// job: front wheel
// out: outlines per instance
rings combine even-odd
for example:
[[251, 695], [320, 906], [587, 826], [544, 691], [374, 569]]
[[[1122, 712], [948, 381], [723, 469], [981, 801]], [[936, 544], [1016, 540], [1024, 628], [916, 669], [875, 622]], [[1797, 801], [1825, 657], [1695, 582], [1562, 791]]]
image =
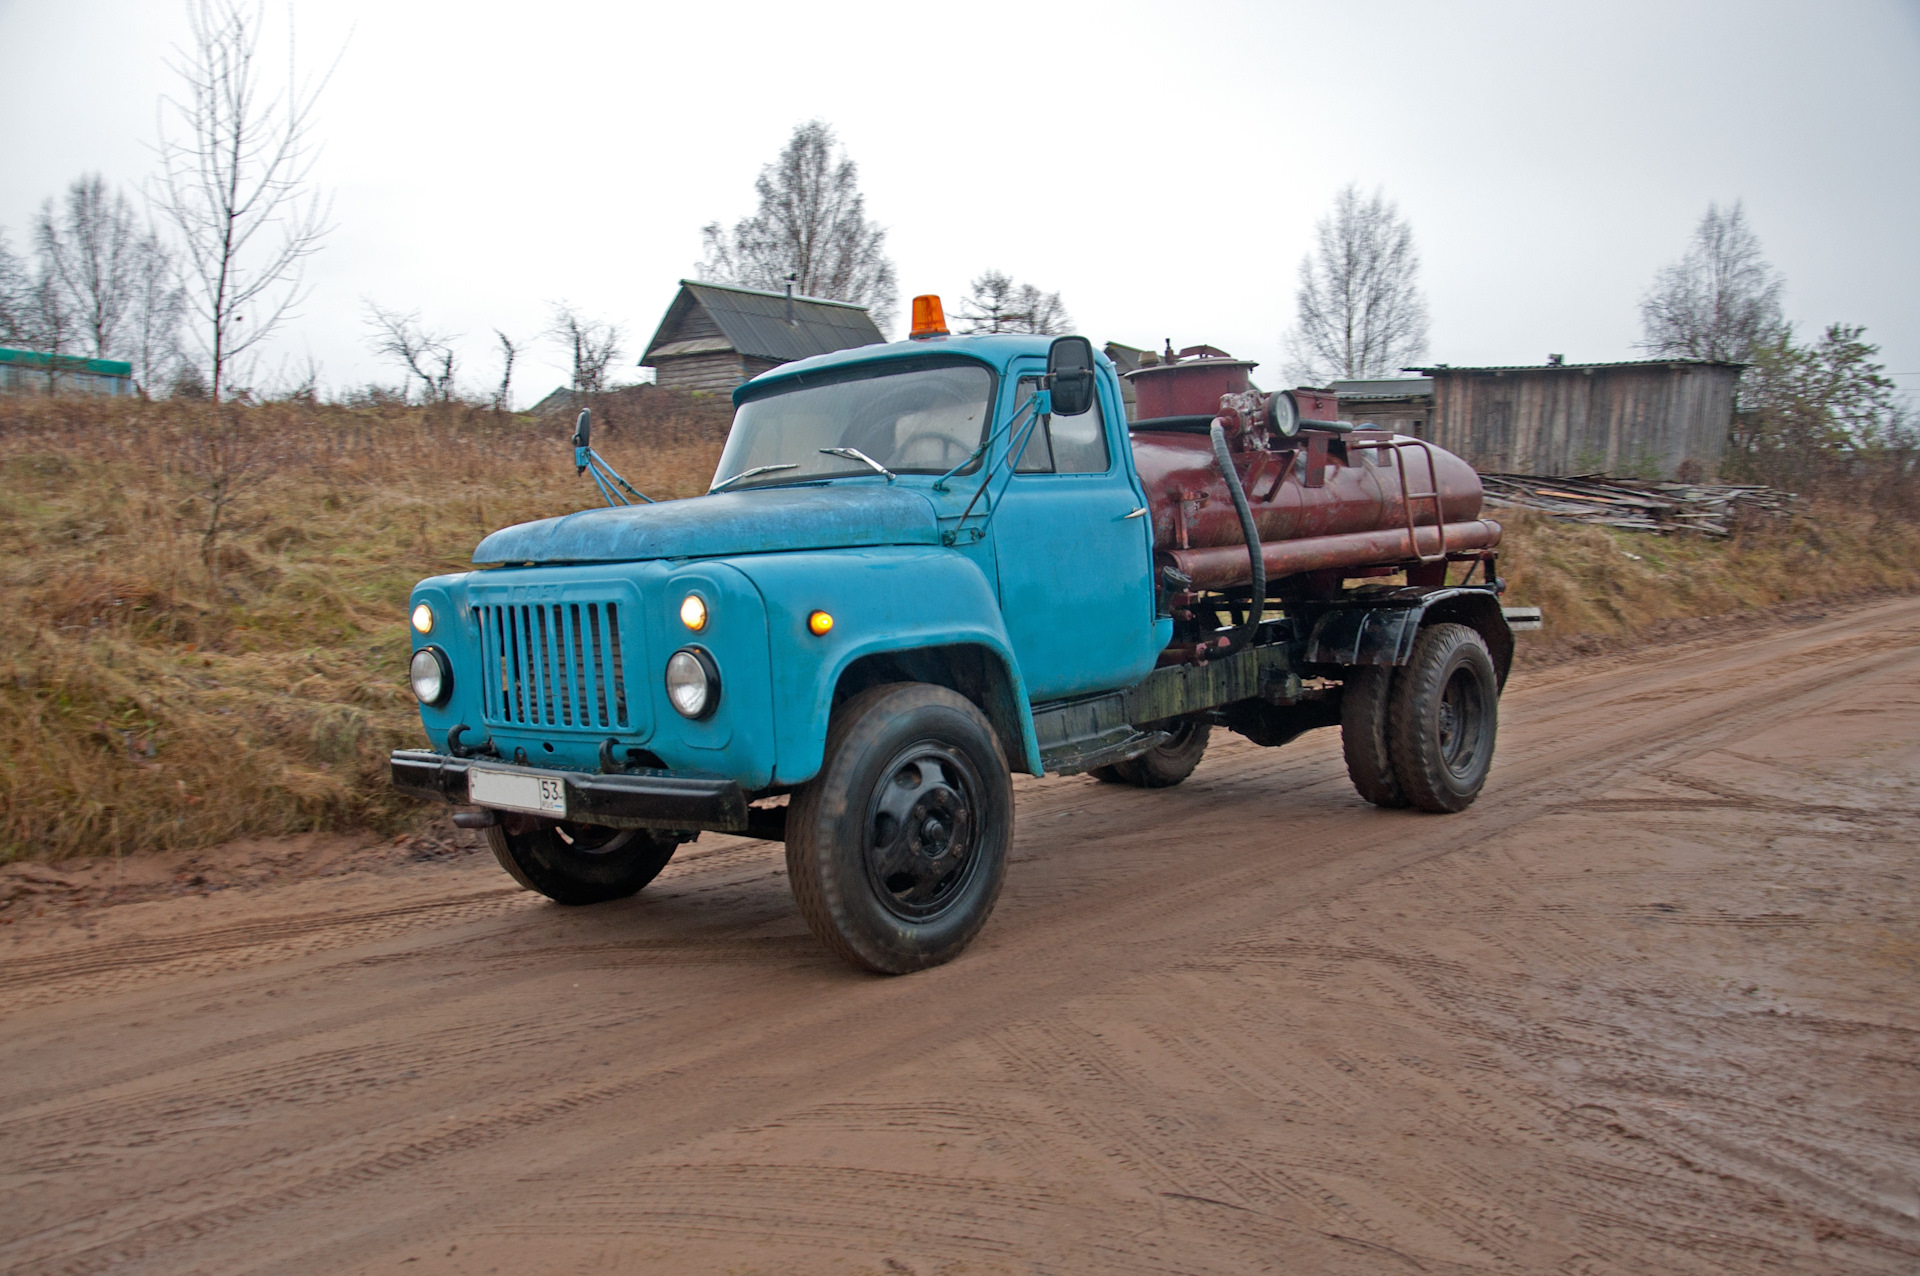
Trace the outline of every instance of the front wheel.
[[846, 702], [833, 714], [823, 767], [792, 799], [786, 830], [788, 871], [796, 902], [810, 929], [826, 947], [859, 969], [899, 975], [943, 963], [958, 955], [985, 924], [1001, 888], [1012, 829], [1012, 790], [1005, 756], [990, 725], [977, 707], [950, 689], [922, 684], [893, 684], [869, 689]]
[[1389, 741], [1394, 775], [1407, 799], [1423, 810], [1445, 813], [1463, 811], [1478, 797], [1490, 770], [1497, 729], [1498, 680], [1485, 642], [1474, 629], [1455, 623], [1440, 623], [1420, 631], [1409, 662], [1393, 679], [1389, 717]]
[[503, 813], [499, 823], [486, 829], [487, 839], [499, 863], [519, 884], [564, 905], [594, 904], [629, 897], [648, 885], [672, 858], [679, 841], [648, 830], [617, 829]]

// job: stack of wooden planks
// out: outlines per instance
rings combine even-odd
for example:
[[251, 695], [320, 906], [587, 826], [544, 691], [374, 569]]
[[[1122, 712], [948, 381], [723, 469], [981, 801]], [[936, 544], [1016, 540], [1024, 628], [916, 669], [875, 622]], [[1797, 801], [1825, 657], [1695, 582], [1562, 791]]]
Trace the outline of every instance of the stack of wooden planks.
[[1760, 485], [1721, 485], [1623, 479], [1600, 474], [1553, 476], [1492, 473], [1482, 475], [1488, 508], [1516, 507], [1540, 510], [1562, 519], [1651, 532], [1690, 531], [1712, 536], [1729, 536], [1742, 517], [1749, 514], [1786, 516], [1794, 512], [1795, 495]]

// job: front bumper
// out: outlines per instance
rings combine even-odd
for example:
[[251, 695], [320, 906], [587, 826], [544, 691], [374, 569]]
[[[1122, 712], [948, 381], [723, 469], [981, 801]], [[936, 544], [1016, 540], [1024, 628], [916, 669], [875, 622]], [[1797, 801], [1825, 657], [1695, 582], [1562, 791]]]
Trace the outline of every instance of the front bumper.
[[[507, 765], [488, 760], [482, 764], [494, 770], [561, 780], [566, 787], [567, 819], [577, 822], [621, 828], [647, 828], [745, 833], [749, 831], [749, 808], [745, 792], [735, 780], [721, 776], [651, 770], [632, 773], [596, 774]], [[390, 756], [392, 780], [397, 791], [425, 800], [470, 805], [467, 775], [471, 760], [420, 750], [396, 750]]]

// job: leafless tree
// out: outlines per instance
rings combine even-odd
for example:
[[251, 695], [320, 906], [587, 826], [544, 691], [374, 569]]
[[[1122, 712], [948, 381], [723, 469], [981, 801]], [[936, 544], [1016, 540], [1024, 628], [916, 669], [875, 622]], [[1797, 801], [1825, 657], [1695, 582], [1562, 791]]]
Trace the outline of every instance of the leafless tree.
[[1378, 377], [1425, 355], [1429, 322], [1427, 306], [1417, 281], [1419, 262], [1410, 226], [1380, 190], [1364, 197], [1353, 183], [1337, 193], [1331, 213], [1316, 222], [1314, 250], [1300, 261], [1295, 327], [1287, 336], [1293, 374], [1306, 383], [1323, 383], [1333, 379]]
[[135, 282], [143, 236], [134, 208], [123, 193], [109, 191], [101, 175], [91, 173], [73, 181], [57, 209], [54, 200], [46, 200], [34, 225], [34, 244], [52, 282], [61, 291], [94, 358], [105, 358], [120, 351], [122, 333], [134, 306]]
[[411, 376], [421, 380], [424, 401], [446, 403], [453, 398], [457, 359], [452, 344], [455, 336], [426, 330], [421, 324], [419, 313], [390, 311], [370, 301], [366, 303], [367, 323], [374, 331], [369, 343], [375, 353], [394, 360]]
[[585, 319], [571, 304], [559, 303], [554, 306], [552, 323], [545, 334], [566, 349], [571, 359], [572, 373], [571, 388], [575, 394], [599, 393], [605, 389], [608, 369], [618, 354], [625, 333], [620, 326], [611, 322]]
[[717, 220], [703, 227], [704, 258], [698, 269], [702, 278], [779, 292], [792, 276], [796, 293], [865, 305], [883, 331], [891, 322], [896, 302], [895, 268], [884, 252], [885, 230], [866, 219], [856, 165], [839, 150], [834, 133], [826, 123], [816, 120], [797, 126], [775, 162], [762, 168], [755, 185], [759, 201], [758, 211], [725, 230]]
[[1763, 257], [1759, 241], [1747, 225], [1742, 204], [1738, 200], [1727, 210], [1712, 202], [1696, 228], [1689, 249], [1681, 259], [1661, 269], [1641, 303], [1643, 336], [1639, 346], [1653, 355], [1746, 363], [1781, 335], [1785, 327], [1781, 307], [1782, 280]]
[[1018, 284], [1003, 272], [990, 270], [971, 281], [969, 294], [957, 313], [967, 333], [1032, 333], [1044, 335], [1058, 335], [1071, 329], [1074, 323], [1065, 310], [1058, 293], [1047, 293], [1030, 284]]
[[182, 81], [182, 97], [163, 99], [159, 131], [160, 177], [157, 202], [181, 237], [186, 298], [208, 370], [208, 416], [191, 460], [209, 513], [202, 535], [202, 558], [217, 583], [217, 544], [236, 497], [262, 475], [266, 456], [241, 416], [224, 410], [233, 374], [282, 323], [301, 296], [303, 266], [326, 231], [327, 205], [308, 183], [315, 154], [310, 138], [315, 103], [326, 78], [299, 80], [294, 69], [294, 43], [288, 37], [288, 79], [284, 85], [269, 85], [259, 57], [262, 5], [245, 6], [238, 0], [188, 0], [190, 40], [169, 65]]
[[30, 281], [24, 262], [11, 250], [4, 228], [0, 228], [0, 341], [11, 343], [24, 341]]
[[233, 0], [189, 0], [190, 45], [169, 65], [183, 82], [183, 99], [164, 99], [160, 130], [161, 177], [158, 202], [179, 233], [184, 250], [188, 301], [208, 363], [210, 399], [217, 413], [234, 367], [277, 329], [300, 298], [304, 263], [327, 231], [327, 203], [308, 183], [316, 153], [310, 138], [315, 103], [325, 79], [300, 81], [292, 70], [293, 46], [289, 38], [289, 81], [278, 89], [266, 82], [258, 55], [263, 9]]
[[50, 357], [45, 366], [46, 388], [49, 395], [56, 392], [63, 361], [71, 362], [80, 333], [79, 318], [71, 306], [67, 292], [43, 259], [28, 276], [22, 300], [20, 335], [25, 345]]
[[511, 389], [514, 366], [521, 351], [520, 346], [500, 330], [494, 328], [494, 333], [500, 345], [502, 353], [502, 373], [499, 387], [494, 399], [493, 408], [496, 413], [511, 411]]
[[186, 301], [172, 252], [158, 235], [149, 230], [138, 241], [133, 263], [130, 312], [120, 350], [133, 363], [135, 382], [143, 394], [148, 393], [176, 370], [180, 361], [180, 330], [185, 314]]

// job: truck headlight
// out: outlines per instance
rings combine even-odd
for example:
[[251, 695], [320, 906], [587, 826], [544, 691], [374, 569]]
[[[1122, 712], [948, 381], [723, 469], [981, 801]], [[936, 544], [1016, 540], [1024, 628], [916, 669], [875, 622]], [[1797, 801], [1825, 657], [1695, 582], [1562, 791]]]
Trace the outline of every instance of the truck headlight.
[[410, 681], [414, 694], [421, 703], [433, 707], [443, 706], [450, 698], [453, 682], [450, 664], [444, 652], [437, 647], [429, 646], [418, 650], [413, 654], [410, 664]]
[[665, 677], [666, 690], [675, 710], [688, 719], [698, 720], [710, 716], [717, 705], [720, 695], [720, 678], [717, 666], [711, 656], [702, 648], [688, 647], [675, 652], [667, 662]]

